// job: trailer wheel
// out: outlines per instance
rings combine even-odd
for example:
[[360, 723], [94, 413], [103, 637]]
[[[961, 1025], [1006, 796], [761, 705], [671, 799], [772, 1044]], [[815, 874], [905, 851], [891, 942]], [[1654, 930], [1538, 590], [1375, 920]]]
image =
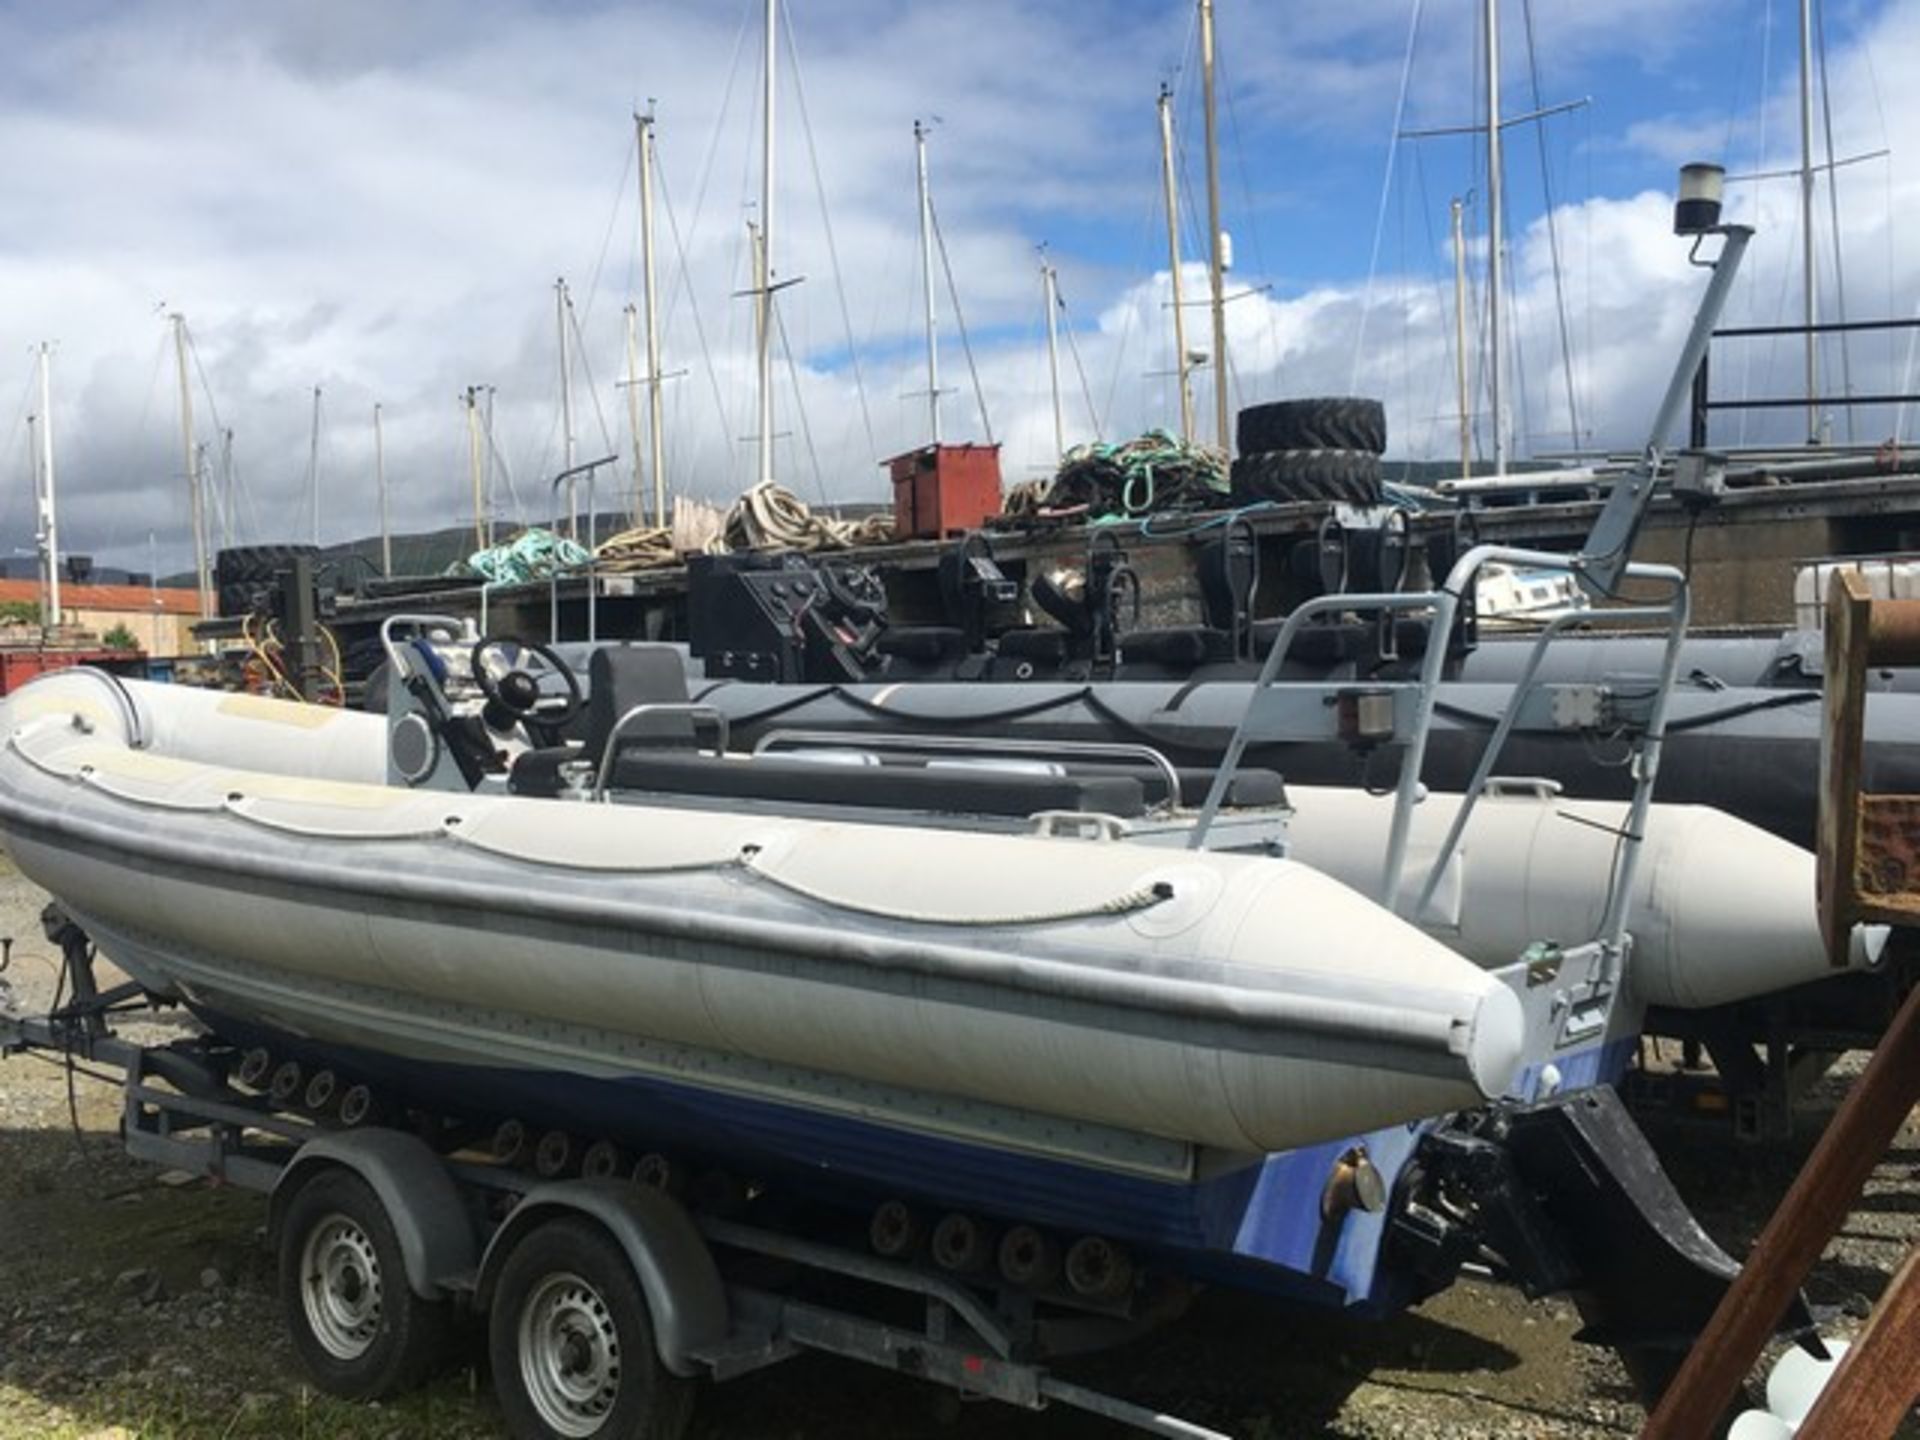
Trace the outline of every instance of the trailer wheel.
[[497, 1395], [512, 1435], [527, 1440], [677, 1440], [689, 1422], [694, 1392], [690, 1382], [669, 1372], [660, 1361], [645, 1297], [624, 1253], [598, 1225], [576, 1216], [543, 1223], [517, 1244], [501, 1268], [489, 1314], [489, 1351]]
[[281, 1222], [279, 1252], [280, 1292], [288, 1328], [303, 1365], [321, 1390], [347, 1399], [366, 1400], [396, 1395], [422, 1382], [446, 1354], [450, 1330], [449, 1306], [421, 1299], [410, 1289], [398, 1240], [383, 1205], [366, 1182], [342, 1169], [326, 1168], [300, 1187], [288, 1202]]

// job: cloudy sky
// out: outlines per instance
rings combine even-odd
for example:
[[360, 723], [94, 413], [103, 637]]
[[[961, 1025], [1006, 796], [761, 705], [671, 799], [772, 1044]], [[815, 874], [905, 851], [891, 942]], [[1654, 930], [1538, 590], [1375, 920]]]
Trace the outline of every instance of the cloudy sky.
[[[721, 499], [752, 477], [754, 413], [748, 222], [757, 219], [761, 0], [324, 0], [0, 0], [0, 553], [32, 543], [28, 416], [38, 411], [34, 347], [54, 343], [52, 408], [63, 546], [137, 569], [183, 565], [191, 552], [170, 312], [188, 317], [196, 429], [217, 483], [230, 430], [239, 542], [306, 537], [316, 386], [322, 539], [375, 529], [372, 409], [381, 405], [395, 529], [444, 525], [469, 515], [465, 388], [489, 387], [502, 519], [540, 519], [562, 450], [555, 279], [571, 286], [578, 454], [619, 453], [608, 489], [632, 485], [624, 308], [637, 294], [639, 256], [632, 110], [658, 114], [667, 452], [674, 486]], [[1205, 227], [1193, 7], [1185, 0], [1103, 0], [1040, 6], [1007, 0], [790, 0], [781, 48], [774, 270], [781, 280], [777, 474], [806, 499], [881, 499], [880, 459], [928, 436], [911, 128], [927, 121], [935, 204], [984, 397], [977, 400], [944, 281], [939, 303], [946, 436], [981, 439], [983, 407], [1012, 480], [1039, 472], [1054, 451], [1037, 246], [1060, 273], [1067, 442], [1129, 435], [1176, 419], [1154, 96], [1165, 82], [1177, 98], [1185, 255], [1197, 260]], [[1219, 0], [1225, 224], [1232, 237], [1229, 392], [1234, 401], [1356, 391], [1387, 400], [1395, 456], [1437, 459], [1457, 451], [1448, 199], [1465, 197], [1475, 301], [1485, 290], [1485, 156], [1471, 138], [1390, 141], [1395, 130], [1458, 125], [1481, 106], [1476, 0]], [[1509, 134], [1506, 161], [1517, 450], [1636, 444], [1701, 281], [1668, 229], [1670, 177], [1682, 159], [1718, 159], [1736, 174], [1791, 166], [1797, 157], [1796, 18], [1791, 0], [1502, 0], [1506, 110], [1590, 102]], [[1914, 314], [1920, 280], [1920, 87], [1920, 0], [1824, 0], [1832, 137], [1839, 173], [1840, 274], [1823, 187], [1816, 247], [1828, 313], [1844, 281], [1849, 315]], [[1799, 240], [1793, 180], [1733, 186], [1732, 209], [1761, 227], [1735, 318], [1796, 319]], [[1792, 342], [1757, 342], [1716, 353], [1719, 394], [1792, 395], [1803, 382]], [[1837, 389], [1844, 357], [1856, 393], [1898, 388], [1910, 359], [1905, 337], [1877, 336], [1823, 357]], [[1484, 411], [1484, 322], [1475, 311], [1468, 346], [1477, 410]], [[1758, 439], [1791, 417], [1726, 418], [1722, 439]], [[1858, 415], [1860, 438], [1885, 438], [1902, 419], [1887, 409]], [[1189, 344], [1206, 348], [1204, 311], [1193, 311]]]

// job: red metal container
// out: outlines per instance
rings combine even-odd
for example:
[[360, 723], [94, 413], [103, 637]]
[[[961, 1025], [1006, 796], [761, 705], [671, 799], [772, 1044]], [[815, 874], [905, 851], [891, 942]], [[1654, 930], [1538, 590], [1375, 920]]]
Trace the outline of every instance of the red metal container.
[[8, 694], [43, 673], [79, 665], [92, 665], [124, 669], [129, 660], [140, 660], [145, 658], [133, 652], [104, 650], [51, 650], [18, 648], [0, 650], [0, 695]]
[[974, 529], [1002, 511], [1001, 476], [997, 445], [932, 445], [901, 454], [885, 462], [893, 485], [896, 538], [940, 538]]

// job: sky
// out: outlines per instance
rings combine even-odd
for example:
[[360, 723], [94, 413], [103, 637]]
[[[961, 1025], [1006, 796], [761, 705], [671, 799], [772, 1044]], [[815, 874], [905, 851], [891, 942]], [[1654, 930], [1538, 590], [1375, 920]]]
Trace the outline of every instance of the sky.
[[[396, 532], [471, 519], [467, 387], [490, 418], [490, 507], [505, 525], [543, 520], [564, 453], [557, 280], [566, 280], [575, 458], [618, 457], [601, 475], [602, 506], [623, 508], [634, 485], [626, 308], [640, 298], [634, 110], [656, 115], [658, 265], [668, 483], [721, 502], [755, 477], [750, 222], [759, 222], [762, 0], [323, 0], [0, 0], [0, 555], [31, 551], [39, 343], [52, 345], [50, 405], [62, 548], [136, 570], [184, 568], [193, 551], [171, 314], [185, 315], [190, 393], [217, 545], [307, 539], [316, 494], [323, 542], [376, 531], [374, 406]], [[1057, 452], [1040, 273], [1043, 252], [1060, 280], [1061, 432], [1068, 445], [1179, 425], [1155, 95], [1173, 90], [1189, 350], [1210, 351], [1204, 296], [1205, 198], [1194, 8], [1190, 1], [788, 0], [779, 43], [772, 262], [777, 304], [776, 476], [808, 502], [884, 500], [883, 459], [931, 437], [912, 127], [924, 121], [938, 240], [936, 288], [943, 438], [999, 441], [1009, 482], [1046, 472]], [[1369, 393], [1387, 402], [1393, 459], [1458, 455], [1450, 199], [1462, 198], [1469, 280], [1468, 363], [1476, 453], [1488, 452], [1485, 150], [1471, 135], [1405, 136], [1473, 122], [1485, 106], [1479, 0], [1217, 0], [1223, 224], [1231, 239], [1227, 391], [1233, 406], [1298, 395]], [[1517, 454], [1639, 445], [1704, 279], [1669, 225], [1673, 174], [1683, 160], [1717, 160], [1738, 177], [1798, 163], [1797, 12], [1789, 0], [1499, 0], [1504, 112], [1553, 112], [1505, 130], [1509, 421]], [[1920, 88], [1920, 0], [1821, 0], [1829, 102], [1816, 108], [1816, 143], [1844, 162], [1815, 205], [1822, 315], [1913, 316], [1920, 290]], [[1729, 214], [1760, 229], [1728, 319], [1739, 324], [1799, 318], [1798, 184], [1774, 178], [1729, 185]], [[1805, 382], [1794, 341], [1723, 341], [1714, 357], [1716, 397], [1797, 395]], [[1898, 331], [1822, 348], [1823, 392], [1911, 390], [1909, 339]], [[1714, 424], [1723, 443], [1789, 438], [1795, 414], [1726, 412]], [[1855, 414], [1856, 439], [1881, 441], [1913, 423], [1887, 406]], [[1212, 356], [1196, 370], [1200, 438], [1212, 440]]]

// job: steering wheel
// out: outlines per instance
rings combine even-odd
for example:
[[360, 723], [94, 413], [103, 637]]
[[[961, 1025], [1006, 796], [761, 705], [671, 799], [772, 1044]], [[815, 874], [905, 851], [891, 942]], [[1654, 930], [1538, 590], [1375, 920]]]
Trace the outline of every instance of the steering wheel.
[[513, 720], [529, 722], [556, 730], [572, 721], [585, 706], [581, 683], [569, 665], [545, 644], [521, 642], [507, 637], [486, 636], [471, 651], [471, 673], [492, 708]]
[[870, 568], [842, 561], [830, 561], [820, 566], [819, 575], [825, 595], [844, 617], [857, 620], [877, 619], [887, 612], [887, 596], [883, 584]]

